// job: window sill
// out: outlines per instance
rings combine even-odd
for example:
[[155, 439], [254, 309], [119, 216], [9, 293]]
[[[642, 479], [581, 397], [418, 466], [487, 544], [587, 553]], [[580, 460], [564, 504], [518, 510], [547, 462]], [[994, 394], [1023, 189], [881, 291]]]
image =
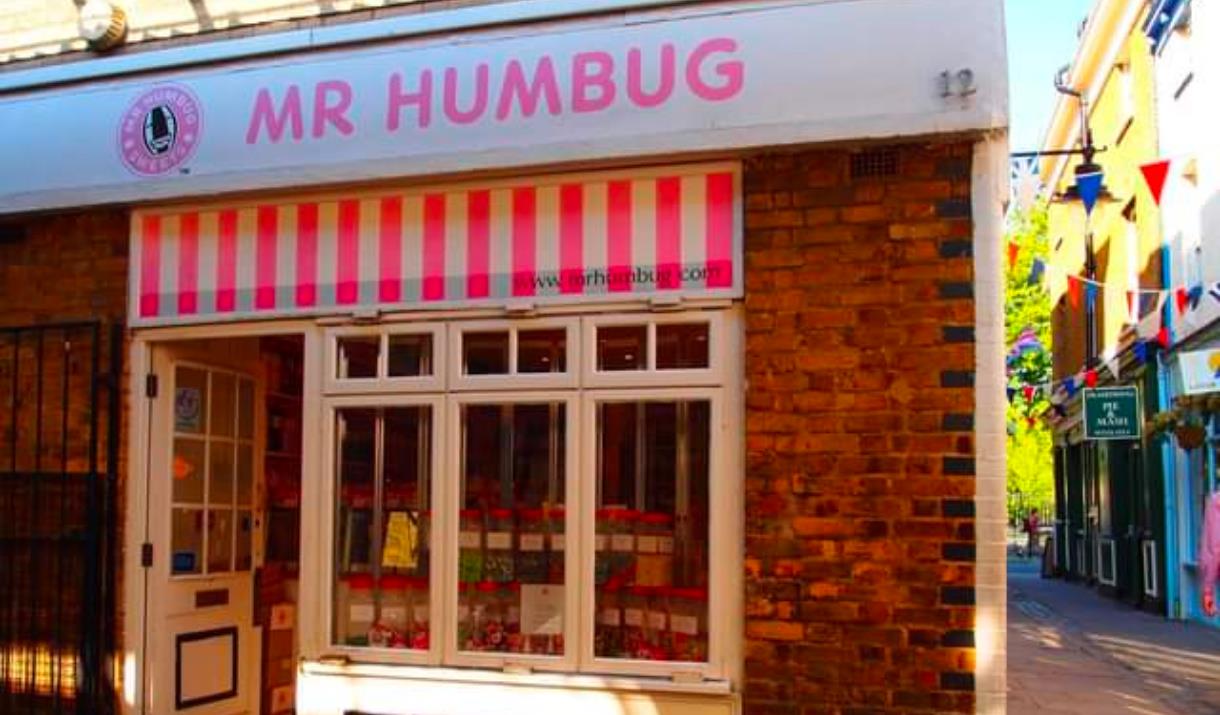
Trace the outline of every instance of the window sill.
[[522, 686], [561, 689], [676, 694], [706, 696], [730, 696], [733, 691], [730, 683], [721, 679], [687, 683], [661, 678], [550, 673], [510, 673], [502, 671], [409, 665], [390, 665], [367, 663], [342, 664], [308, 660], [301, 663], [302, 673], [317, 676], [365, 677], [461, 684], [482, 684]]

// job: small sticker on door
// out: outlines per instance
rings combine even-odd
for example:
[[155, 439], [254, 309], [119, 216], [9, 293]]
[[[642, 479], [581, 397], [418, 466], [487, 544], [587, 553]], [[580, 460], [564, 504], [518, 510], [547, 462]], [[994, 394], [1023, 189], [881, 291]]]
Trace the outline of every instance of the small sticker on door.
[[201, 392], [198, 388], [188, 387], [178, 387], [175, 392], [175, 430], [183, 432], [199, 432], [201, 428], [201, 421], [202, 405]]

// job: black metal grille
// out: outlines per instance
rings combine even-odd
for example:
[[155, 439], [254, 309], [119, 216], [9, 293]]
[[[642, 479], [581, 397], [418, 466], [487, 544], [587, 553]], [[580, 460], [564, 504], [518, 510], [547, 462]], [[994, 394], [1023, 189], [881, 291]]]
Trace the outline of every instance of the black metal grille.
[[105, 329], [99, 322], [0, 328], [0, 713], [44, 714], [83, 713], [106, 715], [114, 710], [114, 642], [115, 486], [118, 458], [122, 326]]

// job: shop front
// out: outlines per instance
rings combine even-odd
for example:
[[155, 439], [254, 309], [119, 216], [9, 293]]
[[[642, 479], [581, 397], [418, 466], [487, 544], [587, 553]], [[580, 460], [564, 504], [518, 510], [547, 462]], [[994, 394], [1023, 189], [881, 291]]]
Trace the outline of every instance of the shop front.
[[[523, 4], [453, 9], [332, 28], [277, 54], [0, 97], [0, 121], [17, 147], [41, 147], [46, 157], [0, 173], [5, 210], [31, 226], [122, 206], [129, 336], [119, 697], [124, 713], [411, 715], [793, 712], [809, 703], [899, 712], [1002, 712], [1004, 494], [1000, 238], [1006, 151], [1002, 9], [999, 1], [857, 2], [607, 4], [576, 15], [549, 16]], [[79, 140], [47, 141], [70, 116]]]

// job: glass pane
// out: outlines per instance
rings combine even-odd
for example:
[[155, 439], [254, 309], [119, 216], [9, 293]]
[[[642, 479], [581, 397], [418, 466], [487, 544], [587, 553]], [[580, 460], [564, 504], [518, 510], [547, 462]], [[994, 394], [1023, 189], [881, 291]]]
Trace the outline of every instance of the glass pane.
[[199, 434], [204, 433], [204, 419], [207, 413], [207, 371], [181, 366], [176, 368], [174, 405], [175, 417], [175, 430], [180, 433]]
[[202, 572], [203, 552], [203, 511], [198, 509], [188, 509], [174, 508], [172, 514], [172, 543], [171, 566], [173, 575], [198, 574]]
[[253, 439], [254, 431], [254, 388], [252, 380], [241, 378], [238, 383], [238, 436], [243, 439]]
[[211, 573], [226, 572], [232, 569], [231, 559], [232, 553], [233, 529], [233, 516], [234, 512], [230, 509], [210, 509], [208, 513], [208, 532], [207, 571]]
[[474, 332], [464, 333], [462, 337], [463, 353], [463, 374], [476, 375], [509, 374], [509, 332], [502, 332]]
[[371, 548], [372, 548], [376, 411], [372, 409], [342, 409], [337, 416], [338, 460], [338, 496], [336, 527], [336, 570], [339, 575], [370, 572], [372, 568]]
[[337, 338], [338, 354], [337, 377], [341, 379], [360, 379], [377, 377], [377, 367], [380, 349], [380, 336], [354, 336]]
[[656, 328], [657, 344], [656, 365], [657, 369], [690, 369], [707, 368], [709, 364], [709, 323], [692, 323], [690, 324], [658, 324]]
[[393, 377], [407, 377], [428, 376], [433, 374], [432, 364], [433, 342], [431, 334], [411, 334], [409, 335], [389, 335], [388, 340], [388, 376]]
[[598, 509], [595, 515], [595, 580], [598, 584], [594, 651], [597, 657], [608, 658], [704, 662], [707, 658], [708, 494], [710, 447], [710, 404], [706, 400], [601, 404], [598, 410]]
[[235, 555], [235, 571], [249, 571], [252, 567], [253, 516], [250, 510], [238, 510], [237, 515], [238, 529], [236, 538]]
[[252, 504], [253, 477], [254, 464], [252, 445], [243, 444], [238, 446], [237, 456], [236, 487], [236, 504], [245, 506]]
[[605, 326], [597, 328], [597, 370], [602, 371], [620, 371], [643, 370], [647, 368], [647, 326]]
[[203, 505], [204, 497], [204, 488], [203, 490], [205, 442], [201, 439], [175, 438], [172, 466], [173, 488], [173, 501], [177, 503], [191, 503]]
[[560, 402], [531, 405], [470, 405], [462, 407], [462, 488], [460, 520], [458, 644], [461, 650], [555, 656], [564, 654], [564, 494], [566, 410]]
[[566, 343], [567, 331], [562, 328], [558, 329], [518, 331], [518, 353], [517, 372], [522, 373], [561, 373], [566, 371]]
[[214, 506], [231, 505], [233, 501], [235, 472], [235, 445], [230, 442], [211, 442], [209, 446], [209, 481], [208, 504]]
[[210, 414], [210, 431], [212, 435], [227, 437], [234, 437], [236, 417], [236, 379], [234, 375], [212, 372], [212, 402]]

